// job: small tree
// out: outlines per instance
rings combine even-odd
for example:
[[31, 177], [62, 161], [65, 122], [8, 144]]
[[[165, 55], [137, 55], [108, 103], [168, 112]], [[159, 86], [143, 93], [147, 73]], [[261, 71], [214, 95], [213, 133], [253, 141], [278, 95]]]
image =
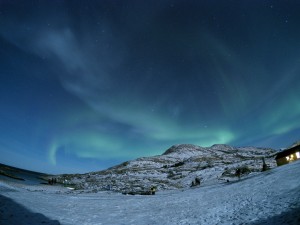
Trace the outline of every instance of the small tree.
[[263, 164], [262, 171], [265, 171], [269, 169], [266, 163], [265, 162], [265, 158], [264, 157], [262, 158]]
[[241, 175], [241, 170], [242, 169], [238, 168], [237, 167], [235, 175], [240, 179]]
[[239, 167], [236, 169], [235, 176], [237, 176], [240, 180], [241, 175], [243, 174], [247, 174], [251, 172], [251, 170], [247, 167], [249, 166], [244, 165], [246, 166]]
[[198, 186], [200, 186], [201, 182], [201, 179], [197, 177], [192, 181], [191, 187]]

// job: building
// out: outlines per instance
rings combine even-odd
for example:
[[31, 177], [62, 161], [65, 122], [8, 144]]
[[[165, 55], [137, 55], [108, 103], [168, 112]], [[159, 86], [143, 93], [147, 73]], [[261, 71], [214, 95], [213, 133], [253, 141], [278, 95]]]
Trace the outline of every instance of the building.
[[276, 162], [277, 162], [277, 166], [282, 166], [280, 165], [288, 164], [290, 162], [300, 159], [300, 145], [298, 145], [284, 150], [278, 153], [277, 154], [275, 158]]

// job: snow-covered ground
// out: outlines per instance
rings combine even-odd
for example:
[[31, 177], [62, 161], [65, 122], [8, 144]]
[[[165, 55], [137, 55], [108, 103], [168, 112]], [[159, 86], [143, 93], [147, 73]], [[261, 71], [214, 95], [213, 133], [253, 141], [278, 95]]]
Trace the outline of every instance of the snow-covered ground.
[[114, 225], [129, 224], [142, 225], [165, 224], [202, 224], [206, 225], [213, 224], [249, 224], [253, 225], [264, 224], [276, 225], [289, 224], [300, 224], [300, 161], [276, 168], [252, 177], [244, 178], [239, 181], [191, 189], [168, 191], [158, 191], [156, 195], [151, 196], [125, 195], [111, 192], [87, 193], [81, 194], [57, 187], [41, 186], [16, 186], [11, 183], [0, 182], [0, 225], [66, 224], [85, 224], [89, 225], [96, 224]]

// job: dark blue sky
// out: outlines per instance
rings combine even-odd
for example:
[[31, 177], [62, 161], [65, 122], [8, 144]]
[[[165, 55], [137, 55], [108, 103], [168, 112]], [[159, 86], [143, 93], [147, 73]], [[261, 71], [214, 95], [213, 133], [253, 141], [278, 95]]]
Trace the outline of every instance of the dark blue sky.
[[115, 164], [138, 157], [160, 154], [173, 144], [186, 143], [209, 146], [220, 142], [237, 146], [286, 147], [299, 140], [300, 130], [300, 13], [300, 1], [294, 1], [136, 1], [25, 1], [0, 1], [0, 162], [29, 169], [52, 173], [81, 172], [104, 169]]

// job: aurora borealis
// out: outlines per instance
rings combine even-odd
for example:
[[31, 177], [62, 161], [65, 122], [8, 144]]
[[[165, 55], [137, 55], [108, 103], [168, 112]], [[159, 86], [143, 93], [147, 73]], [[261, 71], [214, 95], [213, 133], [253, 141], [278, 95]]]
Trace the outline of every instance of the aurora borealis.
[[121, 162], [139, 157], [161, 154], [171, 145], [185, 143], [207, 146], [220, 143], [242, 146], [254, 146], [279, 148], [286, 147], [299, 140], [300, 130], [300, 13], [300, 1], [172, 1], [168, 0], [160, 1], [100, 1], [26, 0], [20, 1], [0, 1], [0, 162], [29, 169], [52, 173], [75, 172], [85, 172], [104, 169]]

